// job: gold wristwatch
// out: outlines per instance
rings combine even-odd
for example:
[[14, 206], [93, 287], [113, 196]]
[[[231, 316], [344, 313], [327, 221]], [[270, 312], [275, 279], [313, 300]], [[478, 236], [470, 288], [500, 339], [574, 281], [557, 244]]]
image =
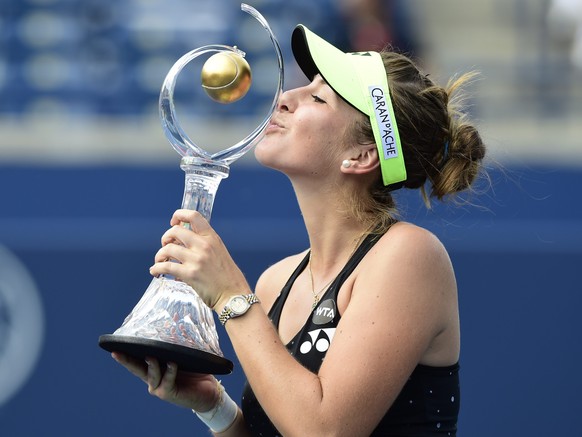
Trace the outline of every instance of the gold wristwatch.
[[238, 295], [231, 297], [223, 309], [219, 317], [219, 322], [223, 325], [230, 319], [244, 315], [249, 309], [251, 305], [260, 302], [255, 294], [251, 293], [246, 295]]

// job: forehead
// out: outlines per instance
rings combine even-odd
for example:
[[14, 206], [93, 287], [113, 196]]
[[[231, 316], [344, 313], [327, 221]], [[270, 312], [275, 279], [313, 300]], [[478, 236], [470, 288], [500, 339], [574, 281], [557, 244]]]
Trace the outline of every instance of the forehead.
[[313, 79], [312, 82], [314, 84], [318, 86], [325, 86], [331, 89], [332, 89], [330, 86], [323, 78], [320, 74], [316, 74]]
[[[324, 95], [329, 103], [333, 103], [333, 107], [341, 107], [345, 106], [349, 107], [350, 105], [345, 102], [343, 98], [338, 94], [335, 91], [323, 78], [320, 74], [316, 74], [312, 80], [311, 85], [317, 90], [324, 91]], [[331, 97], [334, 100], [330, 100]]]

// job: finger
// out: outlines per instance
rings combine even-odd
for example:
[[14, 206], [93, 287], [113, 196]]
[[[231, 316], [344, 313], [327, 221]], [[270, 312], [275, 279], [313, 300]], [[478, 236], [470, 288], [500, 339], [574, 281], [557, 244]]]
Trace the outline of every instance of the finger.
[[190, 224], [191, 230], [197, 234], [202, 235], [206, 235], [211, 233], [212, 229], [206, 219], [199, 212], [181, 209], [176, 211], [173, 218], [177, 220], [179, 225], [180, 222], [185, 222]]
[[166, 370], [163, 376], [159, 386], [164, 392], [169, 393], [173, 392], [175, 388], [176, 380], [178, 371], [177, 364], [172, 362], [168, 362], [166, 366]]
[[143, 360], [139, 360], [117, 352], [113, 352], [111, 355], [114, 360], [123, 366], [129, 371], [140, 379], [147, 384], [147, 366]]
[[185, 223], [190, 223], [195, 215], [200, 213], [196, 211], [187, 209], [177, 209], [174, 213], [169, 223], [173, 226], [181, 226]]
[[170, 260], [179, 261], [181, 261], [174, 256], [172, 248], [173, 244], [170, 244], [159, 249], [156, 253], [154, 257], [154, 262], [156, 263], [160, 263], [165, 262]]
[[196, 245], [196, 241], [200, 238], [197, 234], [186, 228], [182, 226], [177, 225], [166, 231], [162, 236], [161, 241], [163, 247], [170, 244], [175, 244], [187, 247], [192, 247]]
[[164, 233], [161, 238], [161, 245], [164, 246], [168, 244], [175, 243], [179, 243], [179, 242], [176, 237], [174, 230], [175, 227], [173, 227], [164, 232]]
[[154, 257], [154, 261], [157, 263], [165, 262], [171, 260], [183, 262], [187, 259], [192, 259], [192, 253], [188, 249], [181, 245], [174, 244], [170, 244], [158, 250], [158, 251]]
[[168, 244], [174, 242], [181, 243], [183, 238], [188, 236], [191, 232], [183, 226], [179, 225], [174, 225], [165, 232], [162, 236], [161, 240], [163, 244]]
[[148, 391], [153, 394], [160, 384], [162, 377], [161, 369], [158, 361], [154, 358], [150, 357], [146, 357], [145, 362], [146, 360], [147, 366], [147, 377]]
[[169, 275], [175, 277], [177, 281], [179, 278], [184, 276], [182, 264], [175, 262], [167, 261], [154, 264], [149, 269], [150, 274], [155, 277], [159, 277], [161, 275]]

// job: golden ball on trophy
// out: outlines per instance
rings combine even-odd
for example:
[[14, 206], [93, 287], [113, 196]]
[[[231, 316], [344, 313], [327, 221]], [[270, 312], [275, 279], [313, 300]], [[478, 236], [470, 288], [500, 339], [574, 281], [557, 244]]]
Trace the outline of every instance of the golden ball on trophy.
[[251, 85], [251, 70], [249, 64], [239, 53], [224, 51], [215, 54], [208, 59], [203, 66], [201, 73], [201, 78], [202, 86], [210, 98], [220, 103], [226, 104], [235, 102], [245, 96]]

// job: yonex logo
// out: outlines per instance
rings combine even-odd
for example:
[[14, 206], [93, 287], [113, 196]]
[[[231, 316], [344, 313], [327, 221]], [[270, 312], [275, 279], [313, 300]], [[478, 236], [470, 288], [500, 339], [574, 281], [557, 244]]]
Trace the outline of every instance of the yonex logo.
[[336, 328], [328, 328], [326, 329], [319, 329], [312, 331], [308, 332], [310, 339], [302, 343], [300, 347], [300, 352], [305, 355], [311, 351], [315, 346], [315, 350], [321, 353], [325, 352], [328, 350], [335, 333]]

